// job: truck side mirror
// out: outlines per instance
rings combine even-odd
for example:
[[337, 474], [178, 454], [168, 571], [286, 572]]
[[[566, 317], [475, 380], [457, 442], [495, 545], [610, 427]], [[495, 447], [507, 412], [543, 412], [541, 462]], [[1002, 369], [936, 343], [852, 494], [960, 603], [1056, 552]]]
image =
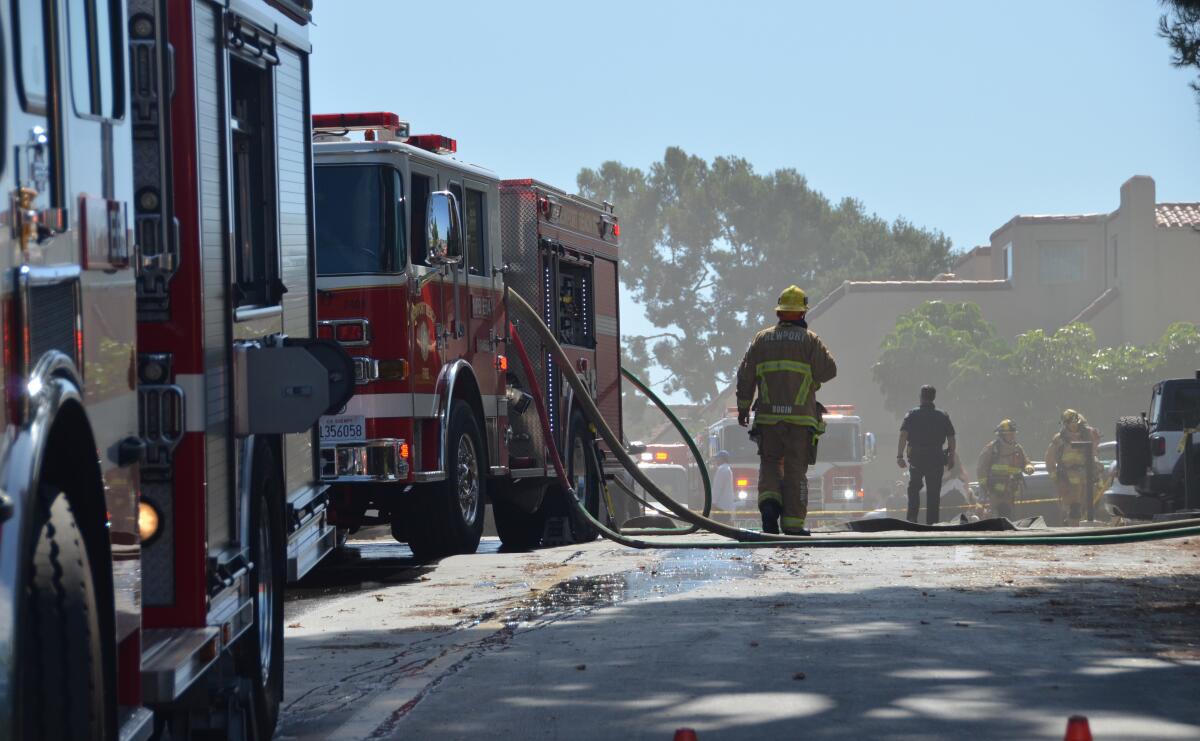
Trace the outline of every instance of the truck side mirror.
[[876, 435], [872, 432], [866, 432], [864, 435], [865, 460], [870, 461], [874, 459], [876, 454]]
[[427, 209], [427, 227], [428, 261], [430, 265], [456, 265], [462, 262], [462, 231], [460, 214], [457, 199], [450, 191], [437, 191], [430, 194]]

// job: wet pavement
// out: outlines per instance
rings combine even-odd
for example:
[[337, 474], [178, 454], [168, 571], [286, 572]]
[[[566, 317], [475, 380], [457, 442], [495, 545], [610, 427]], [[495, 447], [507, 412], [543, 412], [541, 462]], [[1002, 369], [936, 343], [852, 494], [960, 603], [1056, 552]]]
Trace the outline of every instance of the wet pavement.
[[855, 550], [635, 551], [604, 542], [507, 554], [487, 539], [478, 553], [420, 566], [400, 544], [384, 539], [351, 543], [350, 553], [323, 567], [288, 595], [286, 691], [278, 737], [298, 739], [667, 738], [681, 725], [696, 728], [702, 738], [1060, 738], [1069, 714], [1089, 715], [1096, 738], [1200, 738], [1200, 710], [1194, 700], [1200, 669], [1200, 541], [1177, 541], [1098, 547], [954, 547]]

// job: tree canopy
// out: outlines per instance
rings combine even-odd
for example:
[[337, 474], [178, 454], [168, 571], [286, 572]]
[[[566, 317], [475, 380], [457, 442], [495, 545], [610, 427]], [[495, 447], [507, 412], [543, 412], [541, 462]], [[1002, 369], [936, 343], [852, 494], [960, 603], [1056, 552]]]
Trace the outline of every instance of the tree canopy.
[[943, 233], [918, 227], [901, 218], [890, 222], [866, 211], [861, 202], [848, 197], [835, 204], [810, 186], [798, 171], [786, 168], [760, 175], [744, 158], [718, 157], [710, 162], [673, 146], [646, 171], [614, 161], [578, 173], [579, 191], [588, 198], [612, 202], [621, 221], [622, 281], [645, 307], [648, 319], [662, 331], [648, 336], [624, 338], [633, 355], [668, 370], [665, 392], [683, 391], [693, 402], [706, 402], [731, 381], [737, 362], [754, 332], [774, 321], [773, 307], [778, 294], [793, 282], [807, 290], [811, 305], [847, 279], [896, 278], [932, 278], [951, 264], [951, 242]]
[[[1167, 40], [1173, 51], [1172, 64], [1176, 67], [1190, 67], [1200, 70], [1200, 0], [1163, 0], [1163, 4], [1168, 8], [1168, 12], [1159, 18], [1159, 35]], [[1200, 95], [1200, 79], [1191, 83], [1193, 90]]]
[[1153, 383], [1164, 378], [1190, 376], [1200, 364], [1200, 331], [1194, 323], [1173, 323], [1156, 343], [1099, 348], [1093, 329], [1082, 323], [1068, 325], [1053, 332], [1035, 330], [1023, 333], [1010, 342], [998, 336], [975, 303], [928, 302], [898, 317], [895, 329], [885, 338], [873, 374], [885, 397], [885, 406], [897, 414], [910, 406], [914, 389], [927, 382], [939, 388], [938, 400], [958, 421], [959, 435], [964, 438], [964, 451], [976, 449], [991, 436], [993, 427], [1003, 418], [1014, 419], [1035, 458], [1059, 426], [1059, 415], [1064, 408], [1076, 408], [1110, 440], [1116, 417], [1143, 412]]

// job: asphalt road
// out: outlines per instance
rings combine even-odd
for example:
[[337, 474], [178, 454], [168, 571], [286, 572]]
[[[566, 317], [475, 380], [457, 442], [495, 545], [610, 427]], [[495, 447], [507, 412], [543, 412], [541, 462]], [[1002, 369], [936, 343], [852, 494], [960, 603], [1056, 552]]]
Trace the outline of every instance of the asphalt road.
[[675, 728], [693, 727], [702, 739], [1062, 739], [1068, 715], [1086, 714], [1098, 739], [1198, 739], [1200, 730], [1200, 539], [1097, 547], [959, 547], [804, 551], [633, 551], [604, 541], [527, 553], [501, 553], [495, 540], [485, 540], [479, 553], [421, 567], [400, 544], [384, 539], [357, 542], [290, 592], [286, 608], [286, 697], [277, 737], [285, 739], [670, 739]]

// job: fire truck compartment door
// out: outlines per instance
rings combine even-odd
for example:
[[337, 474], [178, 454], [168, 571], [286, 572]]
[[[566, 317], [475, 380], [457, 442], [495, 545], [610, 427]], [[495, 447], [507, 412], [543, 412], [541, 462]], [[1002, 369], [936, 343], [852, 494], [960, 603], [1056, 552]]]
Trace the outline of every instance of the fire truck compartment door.
[[344, 407], [353, 393], [354, 375], [352, 359], [338, 344], [327, 340], [287, 338], [283, 343], [267, 346], [243, 345], [235, 347], [233, 367], [234, 385], [234, 430], [236, 435], [301, 433], [312, 428], [321, 415], [335, 412]]

